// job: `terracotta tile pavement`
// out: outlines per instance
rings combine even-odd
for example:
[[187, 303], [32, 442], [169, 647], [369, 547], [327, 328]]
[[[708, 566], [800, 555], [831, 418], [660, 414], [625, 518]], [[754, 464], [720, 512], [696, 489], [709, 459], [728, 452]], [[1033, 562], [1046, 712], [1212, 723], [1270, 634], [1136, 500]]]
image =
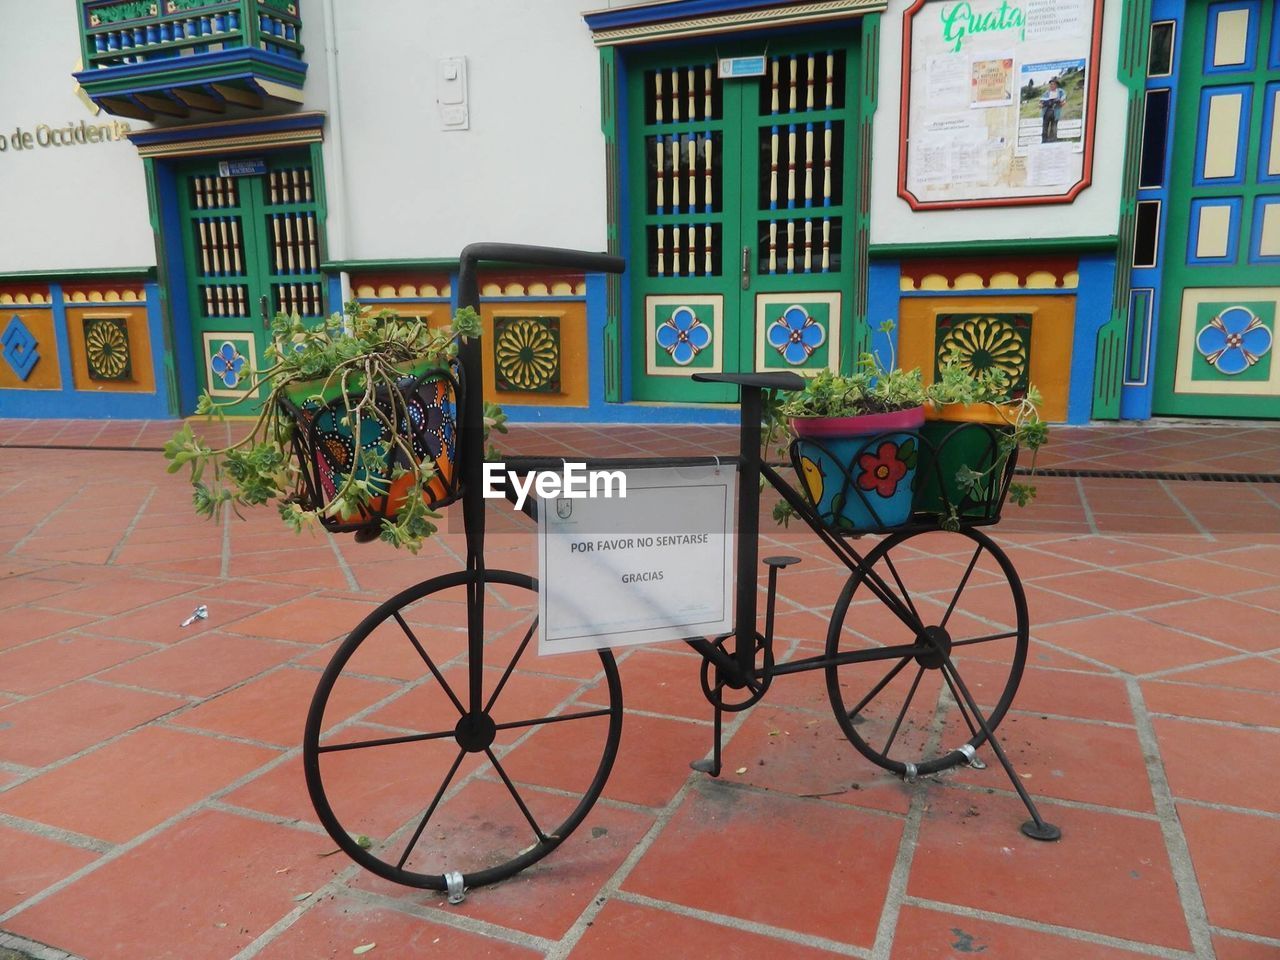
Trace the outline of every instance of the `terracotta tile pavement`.
[[[1032, 639], [1018, 696], [999, 733], [1062, 842], [1038, 845], [1017, 832], [1025, 814], [987, 747], [985, 763], [908, 783], [864, 759], [833, 722], [823, 675], [780, 676], [762, 706], [726, 718], [725, 770], [718, 781], [687, 768], [710, 747], [710, 712], [698, 691], [698, 660], [681, 647], [633, 650], [618, 656], [626, 709], [621, 750], [603, 797], [559, 849], [511, 881], [471, 891], [463, 904], [372, 876], [335, 851], [308, 799], [298, 744], [311, 693], [338, 640], [392, 592], [458, 566], [461, 526], [454, 510], [420, 558], [322, 535], [296, 540], [265, 513], [223, 530], [189, 516], [187, 493], [154, 453], [172, 423], [0, 422], [0, 691], [0, 930], [92, 959], [345, 958], [364, 943], [376, 957], [773, 958], [1112, 960], [1140, 957], [1280, 960], [1280, 779], [1280, 484], [1044, 477], [1039, 502], [993, 531], [1026, 580]], [[1057, 468], [1280, 473], [1280, 427], [1222, 424], [1057, 429], [1040, 463]], [[391, 622], [355, 655], [324, 720], [334, 743], [391, 737], [457, 722], [400, 628]], [[326, 788], [345, 825], [385, 845], [403, 842], [452, 759], [452, 739], [325, 754]], [[563, 815], [599, 759], [601, 718], [501, 734], [503, 765], [539, 822]], [[794, 552], [805, 560], [780, 578], [778, 654], [819, 654], [842, 575], [812, 537], [764, 525], [763, 555]], [[734, 432], [723, 427], [515, 427], [506, 444], [511, 452], [732, 453]], [[605, 694], [596, 657], [541, 660], [525, 655], [500, 706], [512, 717], [591, 708]], [[453, 840], [481, 851], [512, 802], [491, 768], [468, 759], [420, 847]], [[926, 610], [944, 610], [968, 555], [948, 536], [927, 536], [901, 548], [902, 571]], [[465, 636], [461, 590], [411, 607], [405, 620], [459, 691]], [[490, 691], [527, 628], [529, 596], [506, 589], [494, 593], [485, 685]], [[1007, 587], [980, 569], [957, 611], [954, 630], [983, 632], [1011, 616]], [[965, 647], [964, 673], [984, 705], [1007, 679], [1006, 650], [991, 644]], [[533, 571], [529, 536], [495, 513], [494, 564]], [[875, 604], [855, 604], [845, 626], [864, 642], [882, 642], [895, 626]], [[921, 744], [931, 728], [948, 744], [968, 736], [946, 697], [934, 727], [913, 725], [905, 742]], [[840, 670], [841, 691], [868, 689], [884, 671], [870, 664]], [[179, 627], [198, 603], [210, 619]], [[86, 529], [84, 503], [103, 508]]]

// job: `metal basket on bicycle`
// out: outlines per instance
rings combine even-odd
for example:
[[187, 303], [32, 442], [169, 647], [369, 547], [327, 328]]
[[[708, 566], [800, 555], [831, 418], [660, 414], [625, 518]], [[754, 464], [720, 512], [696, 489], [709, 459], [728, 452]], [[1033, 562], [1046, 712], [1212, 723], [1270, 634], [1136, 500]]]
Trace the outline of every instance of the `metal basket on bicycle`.
[[357, 438], [341, 383], [318, 381], [294, 384], [279, 403], [294, 424], [293, 455], [300, 469], [300, 482], [294, 498], [305, 509], [316, 509], [330, 500], [348, 478], [370, 482], [387, 493], [372, 500], [368, 508], [355, 517], [319, 516], [324, 527], [335, 532], [357, 532], [357, 539], [376, 537], [383, 520], [395, 520], [414, 477], [399, 472], [412, 467], [405, 449], [388, 448], [392, 422], [419, 464], [430, 464], [435, 472], [428, 486], [427, 505], [434, 509], [451, 503], [461, 496], [460, 446], [458, 442], [458, 421], [464, 393], [462, 366], [456, 361], [445, 367], [433, 362], [407, 367], [393, 390], [383, 389], [375, 395], [376, 412], [361, 417]]
[[983, 423], [956, 423], [933, 421], [916, 428], [845, 437], [800, 436], [791, 443], [789, 454], [804, 496], [827, 529], [836, 534], [880, 533], [910, 525], [986, 525], [998, 522], [1017, 460], [1017, 445], [1010, 443], [1010, 429]]

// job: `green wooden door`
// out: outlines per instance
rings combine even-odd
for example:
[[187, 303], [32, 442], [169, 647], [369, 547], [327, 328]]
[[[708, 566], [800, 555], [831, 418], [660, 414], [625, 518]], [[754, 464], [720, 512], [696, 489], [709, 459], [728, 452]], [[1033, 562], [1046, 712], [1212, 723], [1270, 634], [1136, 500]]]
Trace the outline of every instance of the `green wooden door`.
[[629, 92], [632, 397], [643, 400], [727, 402], [736, 398], [735, 389], [690, 383], [690, 373], [790, 369], [802, 371], [848, 365], [841, 349], [848, 340], [854, 278], [850, 253], [852, 190], [845, 187], [848, 172], [855, 169], [856, 52], [807, 40], [772, 40], [762, 77], [719, 79], [716, 57], [759, 53], [764, 44], [728, 46], [653, 56], [631, 66]]
[[189, 294], [188, 306], [200, 385], [219, 401], [247, 398], [228, 412], [249, 415], [258, 410], [259, 392], [250, 390], [256, 371], [264, 368], [269, 332], [263, 317], [263, 297], [268, 315], [281, 310], [310, 319], [324, 316], [323, 287], [320, 271], [322, 219], [314, 176], [307, 153], [287, 153], [268, 156], [264, 174], [245, 176], [220, 176], [219, 160], [203, 158], [180, 169], [180, 206]]
[[1188, 3], [1185, 23], [1170, 195], [1154, 401], [1155, 413], [1209, 416], [1280, 417], [1280, 369], [1273, 347], [1280, 302], [1280, 129], [1277, 125], [1280, 90], [1280, 30], [1276, 0], [1227, 0]]

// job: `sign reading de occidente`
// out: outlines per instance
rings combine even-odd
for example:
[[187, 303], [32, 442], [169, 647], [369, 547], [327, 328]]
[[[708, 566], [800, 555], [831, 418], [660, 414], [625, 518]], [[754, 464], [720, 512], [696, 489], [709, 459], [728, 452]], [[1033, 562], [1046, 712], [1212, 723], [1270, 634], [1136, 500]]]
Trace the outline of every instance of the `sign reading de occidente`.
[[20, 126], [8, 132], [0, 132], [0, 153], [9, 151], [32, 150], [39, 148], [83, 145], [122, 140], [131, 129], [128, 123], [114, 119], [103, 123], [91, 123], [83, 120], [59, 125], [41, 123], [28, 130]]

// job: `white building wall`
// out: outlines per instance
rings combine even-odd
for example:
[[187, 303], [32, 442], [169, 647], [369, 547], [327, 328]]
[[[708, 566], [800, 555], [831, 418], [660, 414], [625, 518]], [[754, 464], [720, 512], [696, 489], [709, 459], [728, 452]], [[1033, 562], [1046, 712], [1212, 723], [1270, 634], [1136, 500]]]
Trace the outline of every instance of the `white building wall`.
[[1118, 228], [1122, 189], [1124, 137], [1129, 92], [1117, 78], [1122, 2], [1104, 2], [1092, 184], [1078, 195], [1073, 203], [1044, 206], [973, 208], [913, 212], [907, 202], [898, 196], [898, 161], [901, 95], [903, 13], [914, 0], [890, 0], [881, 22], [878, 108], [874, 120], [872, 160], [871, 244], [884, 244], [1114, 235]]
[[[82, 122], [111, 125], [113, 118], [105, 114], [95, 115], [76, 94], [72, 74], [80, 57], [75, 3], [32, 3], [21, 0], [0, 0], [0, 132], [6, 146], [0, 157], [0, 273], [154, 266], [155, 250], [149, 222], [143, 164], [129, 140], [42, 146], [35, 142], [42, 124], [54, 130]], [[19, 150], [12, 141], [16, 129], [31, 134], [33, 147]], [[136, 120], [122, 120], [135, 130], [147, 126]]]
[[[582, 0], [490, 0], [482, 5], [445, 0], [334, 0], [340, 151], [326, 143], [326, 172], [333, 206], [335, 177], [346, 200], [330, 215], [329, 256], [346, 260], [455, 257], [466, 243], [482, 239], [604, 249], [606, 221], [604, 141], [600, 130], [598, 53], [581, 18]], [[436, 101], [438, 62], [451, 56], [467, 58], [470, 129], [445, 131]], [[309, 47], [313, 63], [320, 52]]]

